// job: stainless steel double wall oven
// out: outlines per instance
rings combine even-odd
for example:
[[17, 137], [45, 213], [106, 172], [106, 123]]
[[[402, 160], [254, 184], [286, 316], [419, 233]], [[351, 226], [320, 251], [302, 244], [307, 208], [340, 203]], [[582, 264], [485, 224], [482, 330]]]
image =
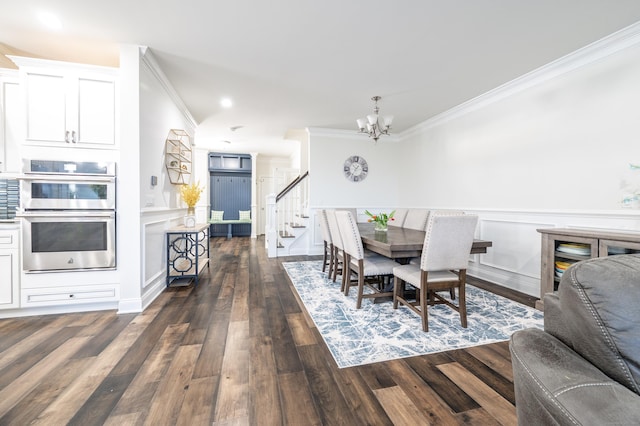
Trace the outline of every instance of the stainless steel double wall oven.
[[28, 272], [83, 270], [116, 268], [116, 163], [39, 160], [24, 160], [22, 176], [20, 178], [20, 198], [21, 210], [18, 216], [22, 218], [23, 246], [23, 269]]

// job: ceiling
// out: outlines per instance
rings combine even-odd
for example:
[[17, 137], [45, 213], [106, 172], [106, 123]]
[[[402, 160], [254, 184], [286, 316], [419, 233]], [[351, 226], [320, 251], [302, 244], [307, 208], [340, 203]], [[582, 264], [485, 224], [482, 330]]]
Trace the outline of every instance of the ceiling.
[[[0, 0], [0, 53], [17, 54], [69, 61], [118, 66], [119, 43], [148, 46], [199, 125], [196, 137], [197, 145], [240, 152], [258, 152], [270, 155], [288, 155], [295, 144], [287, 141], [288, 135], [307, 127], [356, 130], [355, 119], [372, 112], [372, 95], [381, 95], [380, 114], [394, 114], [393, 132], [398, 133], [640, 20], [640, 0], [489, 0], [477, 1], [449, 0], [323, 0], [228, 1], [208, 0]], [[62, 28], [47, 29], [38, 18], [44, 11], [58, 16]], [[222, 108], [219, 101], [225, 96], [234, 100], [232, 108]]]

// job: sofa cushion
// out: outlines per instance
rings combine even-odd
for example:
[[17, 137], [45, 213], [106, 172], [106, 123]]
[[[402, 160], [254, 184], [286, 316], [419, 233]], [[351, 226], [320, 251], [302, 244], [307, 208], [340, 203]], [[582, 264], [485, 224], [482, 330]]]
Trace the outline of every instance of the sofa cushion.
[[592, 259], [574, 264], [564, 273], [559, 286], [559, 293], [562, 323], [566, 329], [567, 342], [576, 352], [596, 366], [607, 375], [640, 395], [640, 255], [621, 255]]
[[248, 211], [244, 211], [240, 210], [239, 213], [239, 220], [250, 220], [251, 218], [250, 213], [252, 212]]
[[223, 219], [224, 211], [218, 211], [212, 210], [211, 213], [211, 220], [214, 221], [222, 221]]

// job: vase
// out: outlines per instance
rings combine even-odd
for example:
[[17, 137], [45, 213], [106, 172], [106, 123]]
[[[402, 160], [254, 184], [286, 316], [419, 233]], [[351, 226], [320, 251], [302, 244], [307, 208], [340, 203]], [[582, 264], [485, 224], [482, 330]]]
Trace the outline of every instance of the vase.
[[376, 231], [385, 232], [388, 230], [387, 224], [385, 223], [375, 222], [374, 230]]
[[187, 213], [184, 218], [184, 226], [187, 227], [192, 228], [190, 227], [195, 227], [196, 220], [195, 213], [195, 207], [188, 206]]

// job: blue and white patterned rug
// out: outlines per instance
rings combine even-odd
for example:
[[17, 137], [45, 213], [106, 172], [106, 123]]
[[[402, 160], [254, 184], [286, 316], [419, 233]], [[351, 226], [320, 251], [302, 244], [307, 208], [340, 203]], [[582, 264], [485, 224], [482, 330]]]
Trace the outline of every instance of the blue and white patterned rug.
[[543, 328], [543, 313], [534, 309], [467, 284], [467, 307], [468, 325], [466, 329], [461, 326], [459, 314], [445, 305], [430, 306], [428, 312], [429, 332], [422, 332], [419, 316], [403, 306], [394, 311], [391, 301], [373, 304], [373, 299], [364, 299], [360, 310], [356, 309], [356, 289], [352, 287], [349, 297], [340, 292], [340, 278], [334, 284], [322, 271], [322, 261], [306, 261], [302, 262], [283, 262], [284, 267], [307, 310], [325, 341], [337, 364], [341, 368], [474, 346], [508, 340], [511, 334], [520, 329], [532, 327]]

